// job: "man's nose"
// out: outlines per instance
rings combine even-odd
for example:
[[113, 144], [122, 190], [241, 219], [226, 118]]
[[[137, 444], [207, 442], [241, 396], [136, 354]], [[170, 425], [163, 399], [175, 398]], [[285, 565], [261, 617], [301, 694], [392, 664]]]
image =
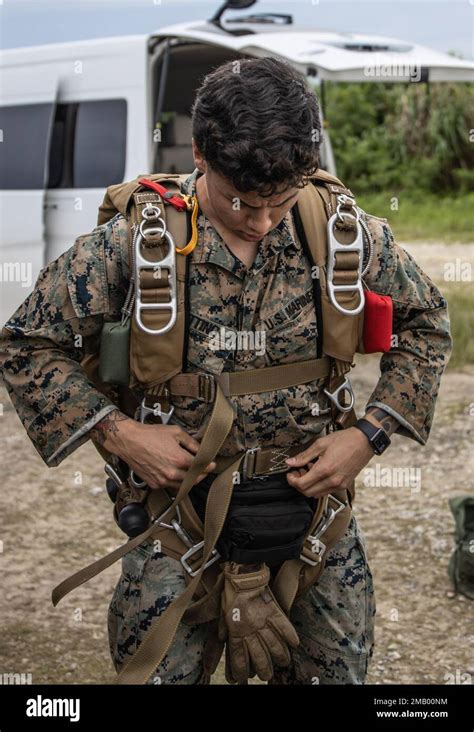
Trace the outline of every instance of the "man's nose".
[[249, 228], [257, 234], [264, 234], [272, 228], [272, 221], [269, 209], [264, 208], [259, 211], [252, 212], [252, 213], [248, 221]]

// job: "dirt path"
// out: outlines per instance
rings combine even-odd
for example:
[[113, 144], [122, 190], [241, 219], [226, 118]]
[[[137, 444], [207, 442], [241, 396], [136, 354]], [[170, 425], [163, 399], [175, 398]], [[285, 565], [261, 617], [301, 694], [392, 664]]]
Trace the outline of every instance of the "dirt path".
[[[115, 676], [109, 655], [106, 628], [107, 607], [120, 571], [119, 563], [63, 600], [55, 610], [50, 603], [51, 588], [74, 571], [118, 546], [124, 538], [112, 519], [112, 506], [104, 490], [102, 463], [91, 443], [83, 446], [59, 467], [48, 470], [32, 447], [3, 388], [0, 388], [0, 404], [4, 405], [0, 425], [3, 465], [0, 511], [3, 518], [0, 534], [0, 570], [3, 581], [0, 602], [2, 638], [0, 657], [0, 673], [32, 674], [32, 683], [111, 683]], [[453, 524], [447, 502], [451, 496], [474, 491], [472, 437], [474, 392], [473, 383], [474, 369], [445, 374], [431, 437], [425, 449], [411, 440], [395, 436], [392, 448], [381, 458], [374, 458], [369, 467], [392, 468], [419, 469], [420, 486], [371, 487], [368, 473], [359, 475], [356, 513], [368, 540], [369, 559], [375, 580], [377, 607], [377, 645], [368, 680], [373, 683], [447, 683], [449, 673], [460, 679], [465, 672], [474, 675], [473, 605], [467, 599], [451, 597], [447, 566], [453, 546]], [[377, 358], [369, 357], [356, 369], [354, 379], [359, 413], [377, 380]], [[444, 261], [423, 245], [409, 247], [429, 273]], [[473, 247], [463, 245], [461, 257], [472, 256]], [[444, 249], [444, 258], [457, 256], [450, 247]], [[222, 673], [215, 676], [216, 683], [223, 679]], [[431, 274], [438, 279], [439, 268]]]

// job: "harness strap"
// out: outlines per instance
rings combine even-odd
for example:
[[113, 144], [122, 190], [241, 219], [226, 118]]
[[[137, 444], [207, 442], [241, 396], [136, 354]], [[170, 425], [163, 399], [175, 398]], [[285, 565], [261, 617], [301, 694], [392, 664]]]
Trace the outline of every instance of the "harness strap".
[[321, 378], [327, 377], [330, 371], [330, 358], [324, 357], [319, 359], [314, 359], [258, 369], [247, 369], [235, 372], [223, 372], [219, 375], [199, 372], [181, 373], [171, 378], [164, 384], [154, 385], [146, 390], [147, 403], [152, 404], [152, 399], [157, 396], [164, 396], [171, 405], [173, 396], [183, 396], [197, 398], [206, 402], [214, 402], [217, 382], [226, 396], [235, 396], [281, 389], [309, 382]]
[[[184, 592], [153, 622], [136, 652], [120, 672], [117, 682], [121, 684], [146, 683], [166, 654], [172, 642], [179, 624], [199, 585], [204, 568], [210, 557], [224, 524], [231, 498], [233, 487], [233, 472], [238, 469], [241, 461], [240, 455], [216, 478], [210, 486], [206, 509], [202, 555], [202, 563]], [[203, 468], [211, 462], [221, 447], [232, 426], [233, 418], [233, 408], [218, 388], [213, 411], [201, 445], [181, 485], [173, 505], [178, 505], [184, 496], [188, 494]]]
[[[195, 572], [193, 578], [185, 590], [154, 622], [144, 637], [137, 651], [119, 674], [117, 682], [121, 684], [146, 683], [166, 654], [172, 642], [178, 626], [201, 581], [202, 576], [224, 524], [231, 498], [233, 487], [233, 473], [239, 468], [242, 458], [240, 454], [223, 472], [219, 474], [210, 486], [205, 519], [201, 566]], [[218, 387], [212, 414], [199, 449], [195, 456], [174, 500], [159, 518], [161, 523], [169, 513], [176, 508], [189, 493], [197, 478], [220, 450], [232, 426], [233, 420], [233, 408]], [[52, 599], [54, 606], [70, 591], [102, 571], [145, 540], [159, 535], [161, 527], [156, 519], [147, 530], [110, 554], [85, 568], [64, 581], [53, 590]]]
[[223, 393], [227, 396], [245, 395], [286, 388], [308, 382], [329, 375], [330, 361], [326, 356], [320, 359], [314, 359], [259, 369], [246, 370], [233, 372], [222, 372], [217, 378]]
[[[91, 564], [69, 577], [52, 590], [52, 602], [55, 607], [63, 597], [77, 587], [92, 578], [115, 562], [150, 537], [154, 537], [159, 530], [158, 519], [163, 522], [170, 512], [175, 509], [189, 492], [199, 476], [220, 450], [232, 426], [233, 418], [233, 411], [230, 404], [219, 389], [218, 389], [213, 409], [199, 449], [195, 455], [175, 498], [171, 500], [168, 507], [161, 516], [155, 517], [151, 525], [148, 529], [104, 557]], [[235, 469], [237, 469], [243, 456], [239, 456], [235, 463]]]
[[[289, 446], [283, 446], [264, 448], [257, 447], [249, 449], [241, 454], [243, 458], [240, 472], [245, 480], [249, 480], [255, 477], [288, 471], [288, 467], [285, 462], [286, 459], [298, 454], [306, 448], [309, 444], [313, 442], [314, 435], [311, 435], [309, 440]], [[216, 457], [216, 463], [217, 467], [215, 472], [219, 472], [225, 468], [225, 462], [228, 458]]]
[[[306, 539], [303, 551], [306, 561], [299, 559], [293, 559], [287, 560], [282, 564], [272, 585], [272, 590], [283, 611], [288, 614], [296, 598], [300, 596], [313, 584], [317, 581], [324, 568], [327, 556], [330, 550], [344, 534], [349, 524], [352, 512], [351, 505], [353, 492], [348, 491], [350, 500], [346, 504], [346, 491], [337, 491], [326, 497], [320, 503], [314, 515], [310, 530]], [[327, 513], [332, 496], [345, 507], [335, 515], [334, 519], [321, 535], [319, 540], [320, 550], [319, 555], [313, 552], [314, 545], [308, 550], [308, 541], [318, 524]]]

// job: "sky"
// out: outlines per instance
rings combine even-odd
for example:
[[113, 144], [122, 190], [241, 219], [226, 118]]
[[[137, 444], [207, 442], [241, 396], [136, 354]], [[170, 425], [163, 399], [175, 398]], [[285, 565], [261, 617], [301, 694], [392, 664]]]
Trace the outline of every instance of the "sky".
[[[441, 51], [453, 52], [467, 59], [474, 59], [474, 0], [341, 0], [260, 0], [253, 7], [242, 11], [227, 11], [228, 16], [262, 12], [291, 13], [298, 24], [309, 24], [316, 29], [378, 34], [426, 45]], [[219, 0], [204, 2], [197, 0], [60, 0], [0, 0], [0, 46], [7, 48], [101, 37], [145, 33], [170, 24], [211, 17], [221, 4]]]

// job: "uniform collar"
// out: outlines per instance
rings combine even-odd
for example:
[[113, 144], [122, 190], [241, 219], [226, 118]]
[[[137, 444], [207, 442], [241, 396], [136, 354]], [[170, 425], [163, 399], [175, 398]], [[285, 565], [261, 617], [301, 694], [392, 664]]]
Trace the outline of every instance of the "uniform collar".
[[[271, 258], [291, 245], [300, 249], [300, 245], [294, 233], [291, 210], [276, 227], [269, 232], [259, 244], [255, 260], [250, 270], [231, 252], [220, 235], [200, 209], [197, 223], [199, 232], [198, 243], [193, 251], [193, 262], [198, 263], [210, 262], [224, 268], [243, 279], [248, 272], [255, 274], [262, 270]], [[190, 195], [196, 195], [196, 180], [203, 174], [196, 168], [193, 172], [182, 184], [181, 189], [183, 193]]]

